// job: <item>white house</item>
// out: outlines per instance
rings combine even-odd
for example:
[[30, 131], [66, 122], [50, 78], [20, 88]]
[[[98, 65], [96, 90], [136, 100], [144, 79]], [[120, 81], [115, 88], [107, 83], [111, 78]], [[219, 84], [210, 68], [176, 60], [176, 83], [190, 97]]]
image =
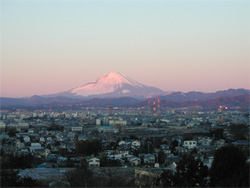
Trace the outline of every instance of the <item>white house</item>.
[[192, 149], [197, 147], [197, 141], [191, 140], [186, 140], [188, 141], [184, 141], [183, 147], [187, 148], [188, 149]]
[[45, 138], [44, 137], [40, 137], [40, 142], [45, 142]]
[[25, 136], [24, 138], [23, 136], [23, 139], [25, 143], [30, 142], [30, 137], [29, 136]]
[[118, 145], [125, 145], [127, 143], [123, 140], [119, 141]]
[[132, 141], [131, 147], [134, 148], [138, 148], [142, 145], [141, 144], [139, 140], [136, 140]]
[[100, 167], [100, 159], [94, 157], [94, 158], [89, 159], [88, 161], [89, 167]]
[[4, 128], [2, 129], [6, 128], [6, 123], [5, 123], [1, 121], [0, 122], [0, 129], [1, 129]]

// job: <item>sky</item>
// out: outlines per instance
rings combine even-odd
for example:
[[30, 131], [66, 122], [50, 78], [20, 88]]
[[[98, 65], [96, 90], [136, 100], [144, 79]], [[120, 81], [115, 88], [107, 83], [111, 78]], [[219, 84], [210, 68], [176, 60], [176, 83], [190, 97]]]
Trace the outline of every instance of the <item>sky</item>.
[[145, 85], [157, 87], [165, 91], [181, 91], [185, 92], [192, 91], [212, 92], [234, 88], [242, 88], [249, 89], [250, 85], [249, 68], [249, 24], [249, 13], [250, 9], [248, 0], [128, 0], [41, 0], [0, 0], [1, 11], [1, 20], [0, 24], [1, 36], [1, 97], [23, 97], [56, 93], [80, 86], [96, 79], [106, 73], [116, 71], [124, 74]]

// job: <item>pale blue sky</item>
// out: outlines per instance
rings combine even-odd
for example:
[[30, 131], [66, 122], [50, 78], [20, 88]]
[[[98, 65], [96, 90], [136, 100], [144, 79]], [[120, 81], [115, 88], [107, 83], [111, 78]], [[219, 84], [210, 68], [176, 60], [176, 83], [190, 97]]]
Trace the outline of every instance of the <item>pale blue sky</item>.
[[1, 96], [18, 97], [60, 92], [89, 82], [110, 71], [118, 71], [146, 85], [155, 86], [167, 91], [204, 91], [209, 92], [231, 88], [249, 88], [249, 0], [234, 0], [216, 1], [212, 0], [196, 1], [183, 0], [161, 1], [130, 1], [126, 0], [110, 1], [80, 1], [45, 0], [41, 1], [1, 0]]

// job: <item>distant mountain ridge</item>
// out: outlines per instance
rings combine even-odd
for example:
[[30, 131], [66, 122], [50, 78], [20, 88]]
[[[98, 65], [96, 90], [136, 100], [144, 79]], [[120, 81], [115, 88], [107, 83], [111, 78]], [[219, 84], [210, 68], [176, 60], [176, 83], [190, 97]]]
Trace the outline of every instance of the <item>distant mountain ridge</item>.
[[[244, 95], [225, 97], [220, 97], [208, 100], [194, 101], [185, 101], [179, 102], [171, 101], [161, 100], [161, 107], [167, 108], [166, 107], [172, 108], [189, 107], [199, 106], [206, 109], [207, 108], [217, 108], [220, 106], [226, 106], [231, 108], [234, 107], [239, 107], [243, 105], [249, 108], [250, 106], [250, 97], [249, 93]], [[145, 100], [143, 101], [141, 101], [134, 105], [134, 107], [140, 107], [147, 106], [147, 101]]]
[[[205, 108], [215, 108], [221, 105], [225, 105], [231, 107], [239, 106], [243, 104], [249, 106], [250, 100], [250, 90], [242, 89], [228, 89], [230, 90], [218, 91], [214, 93], [190, 92], [186, 93], [178, 92], [173, 92], [166, 95], [160, 96], [161, 104], [162, 107], [169, 107], [173, 108], [176, 107], [180, 107], [201, 106]], [[62, 96], [52, 97], [33, 96], [29, 98], [5, 98], [1, 97], [0, 100], [1, 107], [20, 106], [46, 105], [51, 104], [56, 105], [67, 104], [71, 104], [76, 105], [80, 104], [83, 106], [97, 106], [104, 107], [110, 105], [116, 106], [131, 107], [147, 107], [147, 99], [138, 99], [131, 97], [117, 97], [97, 98], [93, 98], [89, 99], [85, 98], [74, 98]], [[155, 96], [150, 97], [151, 104], [152, 106], [152, 101]]]
[[220, 97], [230, 97], [243, 95], [250, 94], [250, 90], [242, 89], [227, 89], [229, 90], [218, 91], [213, 93], [209, 93], [197, 92], [193, 91], [185, 93], [181, 92], [173, 92], [167, 95], [161, 96], [162, 101], [163, 100], [175, 102], [195, 101], [202, 101], [214, 99]]

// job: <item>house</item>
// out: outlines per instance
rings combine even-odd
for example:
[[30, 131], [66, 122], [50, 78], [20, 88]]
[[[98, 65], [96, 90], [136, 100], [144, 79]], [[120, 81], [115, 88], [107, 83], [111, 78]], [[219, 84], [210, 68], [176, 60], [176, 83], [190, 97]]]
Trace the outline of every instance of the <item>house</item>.
[[174, 162], [173, 162], [167, 166], [166, 169], [172, 172], [173, 176], [176, 172], [177, 170], [177, 164]]
[[25, 136], [23, 137], [24, 143], [26, 143], [30, 142], [30, 137], [29, 136]]
[[154, 152], [157, 153], [158, 153], [162, 150], [159, 148], [154, 148]]
[[183, 147], [187, 148], [188, 149], [192, 149], [197, 147], [197, 141], [191, 140], [187, 140], [185, 141], [184, 142]]
[[27, 131], [30, 133], [34, 133], [34, 128], [31, 128]]
[[174, 163], [179, 163], [180, 162], [182, 158], [177, 156], [171, 156], [167, 158], [168, 165], [170, 163], [176, 162]]
[[71, 157], [70, 160], [74, 165], [75, 166], [81, 166], [81, 163], [83, 159], [83, 157]]
[[216, 140], [214, 144], [216, 146], [221, 147], [225, 145], [225, 140], [223, 139], [218, 139], [220, 140]]
[[95, 157], [91, 158], [88, 160], [89, 167], [100, 167], [100, 159], [99, 159]]
[[131, 166], [137, 166], [141, 164], [141, 159], [136, 157], [131, 159], [130, 160], [129, 162]]
[[71, 131], [74, 132], [82, 132], [83, 128], [84, 127], [77, 126], [79, 127], [73, 126], [75, 127], [71, 127]]
[[186, 154], [187, 153], [187, 149], [183, 148], [185, 147], [178, 146], [176, 148], [175, 146], [175, 150], [174, 148], [175, 152], [177, 152], [179, 154]]
[[231, 143], [235, 146], [240, 147], [248, 147], [249, 145], [249, 144], [248, 140], [238, 140], [234, 142]]
[[164, 148], [163, 151], [166, 155], [171, 153], [171, 149], [169, 148]]
[[197, 146], [197, 152], [200, 154], [204, 154], [215, 150], [218, 148], [215, 146], [207, 146], [199, 145], [201, 146]]
[[168, 145], [164, 144], [160, 145], [160, 146], [164, 151], [164, 149], [168, 149], [170, 147]]
[[134, 157], [136, 156], [129, 154], [125, 155], [124, 157], [126, 161], [130, 161], [131, 159], [136, 158]]
[[46, 157], [49, 155], [50, 155], [51, 151], [48, 149], [36, 149], [33, 151], [37, 154], [41, 154], [39, 155]]
[[204, 155], [196, 153], [197, 154], [193, 154], [195, 160], [199, 160], [198, 159], [202, 161], [203, 161], [204, 157]]
[[200, 145], [211, 146], [212, 144], [213, 139], [209, 137], [202, 137], [198, 139], [199, 146]]
[[30, 152], [35, 152], [35, 150], [37, 150], [44, 149], [42, 148], [40, 143], [31, 143], [31, 147], [29, 147]]
[[144, 155], [144, 163], [148, 164], [152, 164], [155, 163], [155, 156], [152, 154], [148, 154]]
[[120, 147], [116, 149], [119, 153], [123, 155], [123, 156], [129, 154], [129, 149], [125, 147]]
[[132, 141], [131, 145], [132, 146], [130, 147], [135, 149], [136, 148], [140, 148], [141, 144], [142, 143], [138, 140], [133, 140], [135, 141]]
[[45, 138], [44, 137], [40, 137], [40, 142], [45, 142]]
[[20, 140], [16, 140], [16, 144], [15, 142], [16, 146], [16, 148], [19, 149], [21, 149], [21, 146], [23, 143], [22, 144]]
[[125, 155], [119, 154], [109, 154], [108, 157], [109, 157], [116, 160], [116, 159], [120, 159]]
[[58, 162], [59, 166], [66, 166], [68, 159], [67, 157], [58, 157], [57, 160], [57, 164]]
[[209, 156], [208, 157], [209, 163], [212, 165], [214, 158], [214, 157], [215, 156], [211, 155]]
[[119, 141], [118, 145], [121, 146], [121, 145], [125, 145], [127, 143], [123, 140]]

